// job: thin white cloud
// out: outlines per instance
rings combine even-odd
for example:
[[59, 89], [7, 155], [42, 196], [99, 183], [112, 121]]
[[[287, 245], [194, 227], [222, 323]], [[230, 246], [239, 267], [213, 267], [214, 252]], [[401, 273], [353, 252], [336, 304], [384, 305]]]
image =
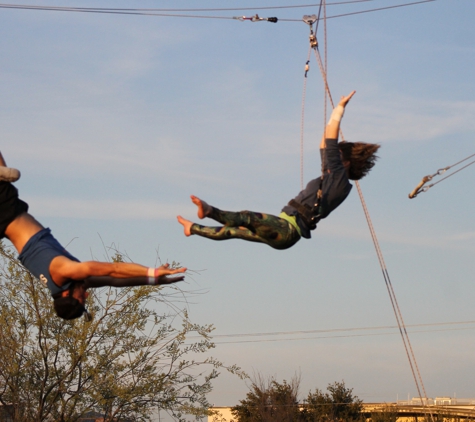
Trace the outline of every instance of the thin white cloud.
[[45, 198], [33, 197], [29, 199], [30, 208], [35, 216], [44, 217], [55, 217], [81, 219], [114, 220], [141, 219], [151, 220], [174, 219], [177, 214], [177, 210], [183, 209], [182, 205], [171, 204], [150, 200], [138, 200], [131, 201], [126, 199], [122, 200], [118, 199], [90, 200], [75, 199]]
[[[460, 250], [473, 249], [473, 243], [466, 243], [475, 238], [475, 232], [465, 232], [453, 234], [445, 234], [437, 233], [432, 236], [415, 236], [409, 229], [403, 232], [391, 230], [387, 224], [382, 230], [378, 230], [376, 234], [381, 245], [385, 243], [398, 245], [442, 249]], [[330, 237], [337, 237], [358, 240], [371, 241], [371, 236], [367, 226], [362, 226], [356, 227], [352, 224], [345, 225], [341, 224], [326, 224], [323, 222], [318, 234]], [[355, 257], [360, 256], [355, 253]]]
[[407, 96], [398, 95], [384, 100], [379, 99], [371, 105], [360, 105], [346, 114], [351, 118], [351, 138], [365, 139], [369, 142], [394, 141], [424, 141], [440, 137], [457, 134], [464, 132], [473, 132], [475, 128], [475, 121], [473, 117], [475, 113], [475, 101], [432, 101]]

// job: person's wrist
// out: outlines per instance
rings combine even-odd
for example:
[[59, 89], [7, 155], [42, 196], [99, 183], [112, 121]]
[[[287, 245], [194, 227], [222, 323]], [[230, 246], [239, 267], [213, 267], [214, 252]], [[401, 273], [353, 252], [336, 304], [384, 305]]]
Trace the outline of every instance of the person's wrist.
[[344, 114], [345, 109], [343, 105], [339, 104], [338, 106], [334, 108], [330, 117], [329, 124], [333, 121], [338, 122], [340, 122]]
[[149, 267], [147, 273], [147, 278], [148, 284], [153, 285], [156, 283], [156, 269], [152, 267]]

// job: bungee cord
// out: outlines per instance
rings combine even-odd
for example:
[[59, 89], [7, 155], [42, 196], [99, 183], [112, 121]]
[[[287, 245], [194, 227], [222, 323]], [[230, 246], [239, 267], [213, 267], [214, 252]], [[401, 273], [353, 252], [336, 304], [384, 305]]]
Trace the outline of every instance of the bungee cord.
[[418, 194], [422, 192], [426, 192], [432, 187], [446, 179], [452, 176], [466, 168], [475, 163], [475, 160], [467, 164], [459, 169], [437, 181], [429, 185], [425, 186], [424, 185], [435, 177], [443, 174], [448, 170], [475, 156], [475, 154], [473, 154], [456, 163], [438, 170], [434, 174], [423, 177], [421, 181], [408, 196], [411, 199], [415, 198]]

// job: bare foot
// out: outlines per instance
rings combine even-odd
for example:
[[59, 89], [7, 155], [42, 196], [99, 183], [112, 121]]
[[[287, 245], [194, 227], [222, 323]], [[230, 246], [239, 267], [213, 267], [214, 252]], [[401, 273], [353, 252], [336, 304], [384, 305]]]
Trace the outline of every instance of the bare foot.
[[198, 206], [198, 210], [197, 214], [200, 219], [202, 219], [208, 216], [211, 211], [211, 206], [197, 197], [193, 195], [190, 195], [191, 199], [194, 204]]
[[183, 225], [184, 229], [184, 233], [186, 236], [190, 236], [191, 234], [191, 227], [193, 224], [191, 221], [187, 220], [180, 216], [177, 216], [177, 219], [179, 223]]

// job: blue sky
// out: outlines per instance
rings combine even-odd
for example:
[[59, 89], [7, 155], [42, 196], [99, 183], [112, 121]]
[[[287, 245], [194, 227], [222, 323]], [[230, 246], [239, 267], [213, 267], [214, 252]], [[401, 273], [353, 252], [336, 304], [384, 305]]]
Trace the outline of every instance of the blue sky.
[[[200, 19], [0, 9], [0, 122], [1, 150], [9, 165], [22, 169], [22, 179], [16, 184], [32, 212], [79, 259], [105, 259], [104, 245], [115, 244], [137, 262], [153, 266], [159, 253], [161, 260], [179, 261], [200, 274], [189, 277], [183, 288], [207, 292], [189, 300], [192, 321], [216, 324], [216, 358], [281, 380], [302, 373], [302, 395], [342, 379], [364, 401], [392, 401], [417, 394], [400, 337], [393, 328], [395, 321], [356, 189], [339, 209], [320, 224], [313, 237], [284, 252], [240, 241], [214, 242], [198, 237], [185, 237], [174, 216], [196, 219], [189, 195], [194, 194], [223, 209], [248, 209], [276, 214], [300, 189], [300, 118], [304, 67], [308, 50], [308, 27], [302, 22], [242, 22], [226, 19]], [[407, 195], [424, 176], [475, 153], [475, 109], [473, 75], [475, 57], [473, 16], [475, 4], [472, 0], [438, 0], [430, 3], [328, 20], [328, 78], [334, 99], [356, 89], [341, 126], [347, 139], [381, 143], [379, 163], [361, 185], [406, 324], [428, 326], [412, 328], [411, 340], [428, 396], [475, 397], [472, 373], [475, 324], [439, 324], [474, 321], [475, 228], [473, 222], [475, 166], [470, 167], [410, 201]], [[319, 144], [323, 123], [323, 84], [313, 55], [307, 84], [304, 165], [305, 180], [319, 176]], [[189, 8], [198, 6], [192, 1], [32, 1], [28, 4], [90, 7]], [[209, 399], [217, 406], [233, 405], [247, 393], [246, 383], [223, 373]], [[328, 16], [406, 3], [398, 0], [377, 0], [365, 3], [327, 6]], [[318, 9], [312, 7], [256, 11], [261, 15], [295, 20]], [[216, 11], [217, 16], [253, 15], [254, 11]], [[200, 1], [199, 8], [223, 8], [222, 1]], [[289, 5], [283, 0], [257, 2], [262, 7]], [[289, 332], [289, 334], [233, 337], [228, 335]], [[227, 0], [225, 7], [242, 7], [241, 1]], [[317, 34], [323, 47], [322, 23]], [[328, 333], [297, 333], [328, 329]]]

